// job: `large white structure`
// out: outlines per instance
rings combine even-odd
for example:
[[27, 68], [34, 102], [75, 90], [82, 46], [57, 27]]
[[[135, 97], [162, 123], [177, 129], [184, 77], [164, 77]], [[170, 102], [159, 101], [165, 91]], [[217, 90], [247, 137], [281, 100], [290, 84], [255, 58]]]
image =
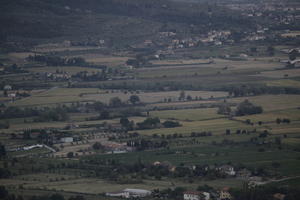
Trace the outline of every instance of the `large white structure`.
[[123, 191], [117, 192], [112, 192], [106, 193], [106, 196], [117, 197], [125, 198], [136, 197], [145, 197], [151, 195], [151, 191], [142, 189], [124, 189]]
[[63, 143], [68, 143], [73, 142], [73, 137], [64, 137], [59, 140]]

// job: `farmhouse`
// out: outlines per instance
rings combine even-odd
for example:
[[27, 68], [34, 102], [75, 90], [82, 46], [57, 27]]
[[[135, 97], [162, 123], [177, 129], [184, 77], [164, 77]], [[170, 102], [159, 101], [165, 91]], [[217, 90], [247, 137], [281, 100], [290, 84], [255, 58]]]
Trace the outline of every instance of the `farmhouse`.
[[186, 191], [183, 196], [184, 198], [184, 200], [209, 200], [210, 198], [210, 194], [206, 192], [190, 191]]
[[3, 89], [4, 90], [9, 91], [7, 90], [12, 90], [12, 86], [10, 85], [5, 85]]
[[233, 166], [227, 165], [223, 165], [218, 168], [216, 169], [218, 170], [225, 174], [232, 176], [235, 176], [236, 174], [236, 173]]
[[228, 187], [224, 187], [220, 192], [220, 200], [226, 200], [231, 199], [231, 194], [229, 192], [229, 188]]
[[73, 142], [73, 137], [64, 137], [59, 140], [63, 143], [66, 143]]

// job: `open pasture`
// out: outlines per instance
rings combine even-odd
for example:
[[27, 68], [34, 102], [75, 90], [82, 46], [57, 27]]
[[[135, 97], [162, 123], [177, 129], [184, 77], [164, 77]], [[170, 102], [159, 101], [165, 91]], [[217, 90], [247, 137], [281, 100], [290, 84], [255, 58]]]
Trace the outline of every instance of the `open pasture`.
[[35, 94], [29, 97], [18, 100], [12, 103], [11, 104], [11, 105], [18, 106], [34, 106], [51, 104], [66, 103], [77, 102], [84, 101], [84, 99], [82, 99], [81, 95], [87, 93], [97, 93], [102, 91], [96, 88], [58, 88], [54, 87], [54, 88]]
[[[96, 88], [53, 88], [46, 91], [38, 93], [26, 98], [21, 99], [11, 103], [11, 105], [20, 106], [35, 106], [42, 105], [63, 103], [82, 102], [100, 101], [104, 103], [108, 103], [112, 97], [119, 97], [122, 101], [127, 102], [130, 96], [134, 94], [139, 96], [141, 101], [145, 103], [152, 103], [163, 102], [167, 99], [171, 99], [173, 101], [177, 101], [181, 91], [156, 92], [147, 92], [133, 93], [122, 91], [106, 91], [100, 90]], [[189, 95], [193, 98], [197, 97], [199, 98], [208, 99], [212, 97], [216, 98], [229, 96], [227, 92], [203, 91], [185, 91], [186, 96]]]
[[279, 70], [265, 71], [260, 73], [255, 76], [261, 76], [271, 78], [282, 78], [295, 77], [299, 77], [300, 75], [300, 69], [281, 69], [283, 70]]
[[180, 101], [174, 102], [156, 103], [147, 105], [147, 106], [152, 107], [154, 107], [162, 109], [171, 109], [175, 107], [190, 107], [202, 105], [207, 105], [216, 103], [219, 101], [213, 100], [199, 100], [197, 101]]
[[[197, 63], [192, 60], [190, 64], [184, 60], [160, 61], [161, 67], [145, 68], [136, 69], [136, 73], [137, 77], [142, 78], [172, 77], [191, 76], [204, 76], [213, 75], [219, 73], [225, 74], [248, 73], [255, 73], [262, 72], [265, 70], [273, 70], [282, 66], [282, 64], [276, 61], [268, 60], [256, 60], [250, 59], [246, 61], [236, 61], [221, 59], [215, 59], [214, 63], [208, 64]], [[164, 66], [167, 62], [168, 66]], [[174, 65], [171, 64], [174, 63]]]
[[[170, 178], [159, 180], [145, 179], [142, 183], [130, 184], [121, 184], [115, 183], [100, 179], [88, 178], [79, 178], [75, 179], [67, 180], [69, 177], [67, 176], [51, 174], [53, 177], [57, 177], [58, 180], [51, 182], [46, 181], [46, 182], [38, 180], [40, 176], [45, 176], [45, 174], [37, 174], [35, 181], [30, 181], [8, 180], [4, 179], [0, 181], [0, 182], [4, 183], [9, 182], [10, 186], [17, 186], [23, 184], [24, 188], [32, 190], [37, 189], [45, 189], [51, 191], [56, 191], [71, 192], [74, 194], [78, 193], [87, 194], [101, 194], [107, 192], [113, 192], [120, 191], [127, 188], [137, 188], [150, 190], [157, 189], [164, 189], [172, 187], [183, 187], [194, 190], [200, 185], [208, 184], [209, 185], [218, 188], [222, 188], [226, 186], [237, 187], [241, 187], [242, 181], [237, 179], [215, 180], [211, 180], [205, 181], [201, 180], [197, 180], [192, 183], [188, 183], [187, 180], [174, 180]], [[65, 178], [65, 180], [60, 180], [61, 178]]]
[[199, 64], [206, 64], [211, 61], [208, 59], [175, 59], [171, 60], [157, 60], [151, 61], [152, 64], [157, 65], [182, 65]]
[[288, 79], [280, 79], [282, 80], [269, 81], [267, 82], [267, 86], [283, 87], [294, 88], [300, 88], [300, 81]]
[[289, 124], [283, 124], [285, 123], [278, 124], [274, 123], [272, 124], [268, 124], [265, 126], [266, 128], [264, 128], [264, 126], [261, 127], [261, 129], [268, 129], [271, 134], [278, 135], [282, 135], [284, 134], [288, 136], [288, 138], [299, 137], [300, 131], [300, 126], [299, 128], [300, 122], [300, 121], [293, 121]]
[[38, 67], [28, 68], [29, 71], [36, 73], [47, 73], [45, 72], [51, 73], [55, 73], [57, 70], [66, 72], [71, 75], [73, 75], [83, 71], [85, 71], [89, 73], [93, 73], [93, 72], [97, 73], [103, 71], [100, 69], [85, 67], [72, 66], [62, 67], [50, 67], [46, 66], [44, 67]]
[[259, 114], [243, 116], [239, 117], [235, 117], [236, 119], [243, 120], [249, 119], [253, 122], [256, 123], [260, 121], [264, 122], [268, 122], [272, 121], [275, 122], [277, 118], [283, 119], [284, 117], [293, 121], [296, 120], [300, 120], [300, 113], [298, 108], [292, 108], [290, 109], [282, 110], [266, 112]]
[[155, 111], [151, 111], [150, 114], [151, 117], [158, 117], [162, 119], [174, 119], [178, 120], [195, 121], [205, 120], [219, 118], [225, 117], [222, 115], [217, 114], [217, 108], [204, 108], [202, 109], [191, 109], [173, 110]]
[[264, 112], [275, 111], [285, 110], [287, 109], [298, 108], [300, 105], [300, 95], [290, 95], [284, 94], [286, 95], [266, 95], [256, 96], [244, 97], [228, 99], [228, 102], [235, 103], [239, 103], [247, 99], [251, 102], [255, 104], [263, 107]]
[[[164, 102], [165, 100], [170, 98], [173, 101], [178, 101], [178, 99], [180, 95], [180, 91], [169, 91], [165, 92], [143, 92], [137, 93], [139, 94], [133, 93], [138, 96], [139, 96], [140, 100], [145, 103], [151, 103]], [[122, 101], [127, 101], [131, 95], [134, 95], [132, 93], [119, 91], [115, 91], [115, 92], [96, 94], [91, 94], [83, 95], [83, 99], [87, 101], [92, 101], [90, 100], [105, 102], [103, 103], [108, 103], [111, 98], [114, 97], [119, 97]], [[208, 99], [212, 97], [216, 98], [221, 97], [225, 97], [229, 94], [227, 92], [201, 91], [185, 91], [185, 96], [189, 95], [193, 98], [197, 97], [205, 99]]]
[[187, 65], [185, 66], [175, 66], [146, 68], [141, 68], [136, 70], [135, 72], [137, 77], [140, 78], [154, 78], [171, 77], [175, 77], [194, 76], [198, 75], [200, 76], [216, 74], [220, 69], [216, 68], [210, 67], [210, 65]]
[[92, 62], [90, 63], [105, 65], [115, 67], [113, 66], [125, 65], [127, 60], [129, 59], [129, 57], [113, 56], [105, 56], [97, 54], [85, 54], [81, 56], [88, 62]]

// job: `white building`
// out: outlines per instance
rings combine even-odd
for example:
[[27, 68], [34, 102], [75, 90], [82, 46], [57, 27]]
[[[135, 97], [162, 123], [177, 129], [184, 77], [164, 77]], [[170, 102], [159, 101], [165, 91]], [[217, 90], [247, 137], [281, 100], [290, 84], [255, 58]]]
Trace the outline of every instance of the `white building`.
[[226, 174], [231, 176], [235, 176], [236, 174], [236, 173], [233, 166], [228, 165], [224, 165], [218, 168], [217, 169], [222, 172]]
[[123, 191], [117, 192], [112, 192], [106, 193], [106, 196], [115, 197], [127, 198], [136, 197], [145, 197], [151, 195], [151, 191], [142, 189], [124, 189]]
[[127, 192], [128, 192], [130, 197], [145, 197], [151, 195], [151, 191], [142, 189], [126, 189], [122, 191]]
[[106, 196], [114, 197], [129, 198], [130, 198], [130, 196], [129, 192], [122, 191], [120, 192], [112, 192], [106, 193]]
[[59, 140], [63, 143], [68, 143], [73, 142], [73, 137], [64, 137]]
[[10, 85], [5, 85], [3, 89], [4, 90], [9, 91], [7, 90], [12, 90], [12, 86]]

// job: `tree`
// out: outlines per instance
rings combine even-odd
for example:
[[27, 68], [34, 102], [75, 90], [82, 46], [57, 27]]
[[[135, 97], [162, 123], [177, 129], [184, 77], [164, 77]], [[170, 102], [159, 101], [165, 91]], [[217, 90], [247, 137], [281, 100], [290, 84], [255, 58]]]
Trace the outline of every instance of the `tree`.
[[104, 147], [101, 143], [97, 142], [92, 146], [94, 148], [92, 149], [99, 150], [103, 150], [104, 148]]
[[70, 196], [69, 200], [84, 200], [86, 199], [82, 196], [78, 195], [77, 196], [71, 197]]
[[101, 111], [105, 108], [105, 104], [104, 104], [101, 102], [98, 101], [94, 103], [93, 106], [94, 109], [99, 112], [100, 111]]
[[114, 97], [110, 99], [109, 104], [111, 107], [119, 107], [123, 105], [123, 104], [120, 98], [118, 97]]
[[239, 116], [255, 114], [259, 114], [263, 112], [263, 110], [261, 106], [256, 106], [252, 104], [252, 103], [247, 100], [244, 101], [238, 105], [236, 112], [236, 115]]
[[274, 56], [275, 52], [275, 48], [273, 46], [269, 46], [267, 49], [267, 51], [270, 56]]
[[183, 91], [181, 91], [178, 99], [181, 100], [185, 100], [185, 92]]
[[123, 117], [121, 118], [120, 119], [120, 124], [124, 127], [128, 127], [128, 126], [130, 123], [131, 122], [127, 119], [129, 118]]
[[5, 146], [0, 143], [0, 159], [6, 156], [6, 151]]
[[166, 128], [170, 128], [182, 126], [181, 125], [179, 122], [167, 120], [168, 121], [163, 122], [162, 125]]
[[109, 119], [109, 112], [107, 110], [103, 110], [100, 114], [100, 119]]
[[279, 118], [277, 118], [276, 121], [277, 124], [279, 124], [283, 121]]
[[205, 184], [206, 185], [199, 186], [197, 187], [197, 191], [202, 191], [209, 192], [214, 190], [214, 188], [210, 186]]
[[74, 157], [74, 153], [73, 152], [69, 152], [68, 154], [67, 152], [67, 157], [69, 158], [73, 158]]
[[289, 53], [289, 60], [294, 61], [292, 60], [296, 60], [298, 53], [298, 51], [294, 49]]
[[231, 113], [231, 109], [229, 105], [227, 104], [223, 104], [219, 106], [218, 109], [217, 113], [219, 114], [228, 115]]
[[230, 135], [231, 134], [231, 130], [230, 129], [226, 129], [226, 135]]
[[137, 125], [139, 128], [140, 129], [147, 129], [156, 128], [159, 123], [160, 125], [160, 119], [156, 117], [154, 118], [148, 118], [143, 121], [144, 122], [137, 123]]
[[131, 95], [129, 99], [129, 100], [132, 104], [136, 104], [136, 103], [140, 102], [140, 100], [139, 96], [135, 95]]
[[4, 199], [8, 196], [8, 192], [4, 186], [0, 186], [0, 199]]
[[54, 194], [50, 196], [50, 200], [65, 200], [64, 196], [60, 194]]
[[256, 53], [257, 52], [257, 48], [255, 47], [251, 47], [250, 50], [252, 53]]

